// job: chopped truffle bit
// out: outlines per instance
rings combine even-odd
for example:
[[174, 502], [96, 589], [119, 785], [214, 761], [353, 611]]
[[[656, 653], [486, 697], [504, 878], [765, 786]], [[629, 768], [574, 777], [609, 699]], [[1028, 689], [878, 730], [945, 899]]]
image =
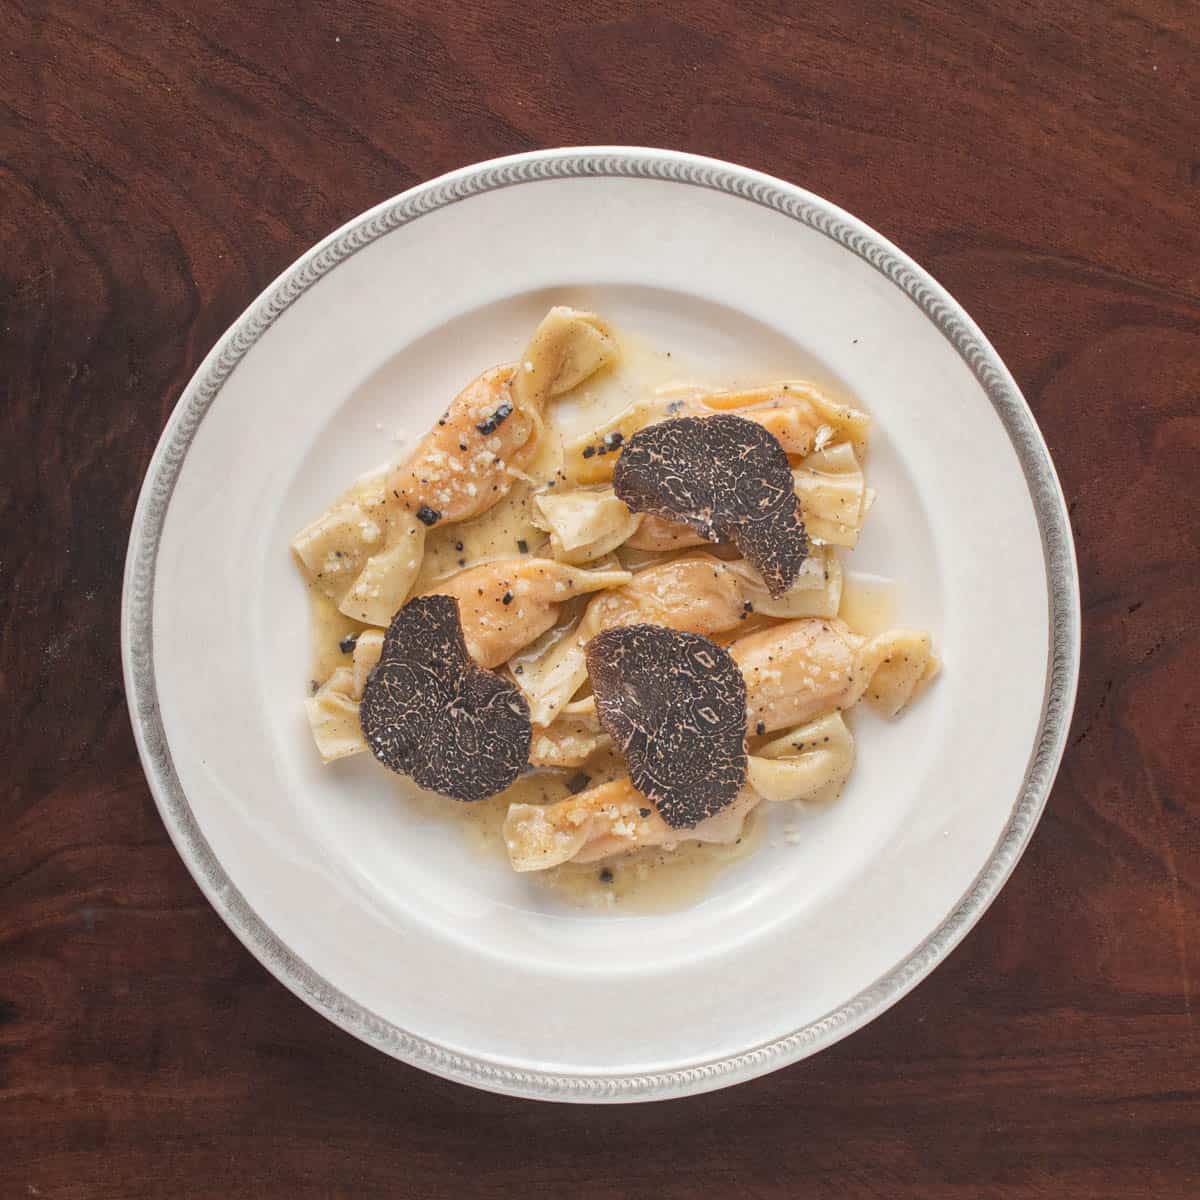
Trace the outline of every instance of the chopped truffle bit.
[[566, 782], [566, 787], [571, 794], [577, 794], [587, 789], [591, 779], [587, 773], [580, 771], [573, 774]]
[[341, 653], [346, 654], [352, 653], [356, 645], [359, 635], [358, 633], [350, 633], [341, 638], [338, 644]]
[[589, 445], [582, 450], [582, 458], [589, 459], [595, 456], [597, 452], [595, 446]]
[[763, 577], [772, 596], [779, 597], [792, 585], [808, 553], [808, 542], [788, 458], [778, 440], [763, 426], [730, 413], [701, 417], [681, 417], [654, 424], [638, 432], [626, 443], [613, 475], [614, 492], [632, 510], [680, 522], [709, 541], [732, 541]]
[[506, 591], [502, 597], [502, 604], [506, 606], [510, 605], [514, 599], [512, 591]]
[[744, 782], [748, 765], [745, 744], [746, 686], [741, 672], [727, 651], [700, 635], [644, 624], [608, 629], [589, 641], [585, 651], [600, 721], [624, 755], [633, 786], [654, 803], [665, 822], [674, 828], [691, 828], [733, 802]]
[[517, 539], [517, 545], [518, 551], [522, 554], [527, 554], [529, 551], [528, 542], [524, 539]]
[[614, 875], [611, 869], [606, 866], [599, 871], [598, 876], [601, 883], [610, 884], [614, 881]]
[[527, 701], [512, 682], [476, 665], [467, 652], [457, 601], [450, 596], [432, 595], [410, 600], [394, 617], [384, 637], [379, 663], [367, 680], [359, 710], [363, 736], [375, 757], [392, 771], [410, 776], [420, 786], [463, 801], [481, 800], [507, 788], [527, 766], [532, 733]]
[[425, 525], [430, 527], [437, 523], [441, 518], [441, 513], [426, 504], [422, 504], [416, 514], [419, 520]]
[[461, 553], [464, 549], [464, 545], [462, 541], [455, 541], [454, 546], [455, 550]]
[[490, 435], [510, 416], [513, 410], [512, 404], [506, 401], [501, 404], [483, 421], [477, 424], [476, 428], [481, 435]]
[[651, 814], [652, 810], [650, 808], [642, 807], [639, 810], [639, 816], [643, 819], [649, 818]]
[[319, 691], [321, 684], [316, 680], [310, 680], [310, 694], [315, 695]]
[[618, 431], [614, 431], [605, 435], [603, 440], [606, 451], [611, 451], [616, 449], [622, 445], [624, 441], [624, 435]]
[[766, 731], [766, 727], [764, 721], [759, 721], [756, 725], [755, 730], [756, 734], [762, 736]]

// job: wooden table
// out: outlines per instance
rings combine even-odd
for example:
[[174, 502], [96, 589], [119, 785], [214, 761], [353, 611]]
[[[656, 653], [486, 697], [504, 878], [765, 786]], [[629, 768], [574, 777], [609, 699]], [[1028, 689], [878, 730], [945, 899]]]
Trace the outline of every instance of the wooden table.
[[[3, 749], [0, 852], [0, 1194], [4, 1197], [689, 1197], [1200, 1197], [1200, 816], [1197, 709], [1200, 464], [1200, 8], [1180, 0], [1040, 4], [799, 4], [443, 3], [2, 0], [0, 195], [3, 415], [0, 462]], [[273, 981], [209, 909], [168, 841], [142, 778], [123, 701], [117, 630], [123, 552], [139, 482], [166, 416], [204, 353], [249, 300], [301, 251], [349, 216], [425, 178], [477, 159], [540, 146], [601, 141], [663, 145], [729, 158], [799, 182], [861, 216], [924, 263], [974, 314], [1024, 387], [1060, 468], [1078, 539], [1086, 622], [1084, 672], [1070, 749], [1034, 845], [980, 926], [931, 978], [874, 1024], [817, 1058], [733, 1090], [666, 1104], [612, 1109], [550, 1106], [480, 1094], [397, 1064], [337, 1031]]]

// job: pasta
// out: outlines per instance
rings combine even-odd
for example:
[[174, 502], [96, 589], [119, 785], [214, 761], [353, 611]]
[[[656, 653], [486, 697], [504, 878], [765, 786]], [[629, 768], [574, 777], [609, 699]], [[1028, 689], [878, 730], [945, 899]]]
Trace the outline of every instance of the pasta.
[[[569, 861], [584, 862], [595, 861], [617, 853], [653, 846], [673, 846], [682, 840], [679, 830], [671, 828], [625, 777], [562, 801], [546, 806], [515, 804], [509, 808], [502, 832], [513, 868], [519, 872], [542, 871]], [[740, 835], [745, 816], [759, 801], [759, 796], [745, 789], [734, 804], [687, 831], [687, 840], [706, 842], [730, 842]]]
[[762, 745], [750, 756], [747, 779], [750, 787], [764, 799], [783, 802], [817, 802], [835, 798], [848, 778], [854, 763], [854, 739], [840, 712], [835, 710], [806, 724], [798, 726]]
[[550, 560], [537, 558], [496, 561], [465, 570], [426, 593], [453, 596], [458, 602], [468, 653], [483, 667], [500, 665], [554, 625], [562, 605], [575, 597], [628, 583], [633, 576], [624, 570], [587, 570]]
[[535, 728], [530, 753], [530, 762], [532, 767], [580, 767], [599, 751], [611, 747], [611, 740], [600, 724], [593, 698], [589, 697], [566, 707], [547, 727]]
[[541, 493], [534, 498], [544, 524], [543, 528], [550, 533], [550, 545], [555, 558], [574, 564], [591, 562], [610, 553], [630, 539], [643, 519], [640, 515], [632, 513], [610, 488]]
[[337, 669], [306, 703], [306, 710], [314, 740], [323, 762], [328, 763], [367, 749], [359, 721], [359, 701], [353, 694], [353, 674], [348, 668], [342, 667]]
[[[538, 804], [515, 785], [494, 797], [503, 814], [502, 839], [513, 870], [532, 875], [649, 851], [669, 856], [683, 843], [730, 846], [743, 838], [752, 813], [773, 804], [832, 804], [852, 775], [857, 749], [850, 713], [861, 703], [892, 719], [916, 700], [941, 668], [929, 633], [869, 619], [849, 602], [842, 554], [856, 546], [876, 496], [865, 478], [870, 418], [802, 380], [726, 392], [691, 385], [643, 395], [617, 412], [608, 406], [587, 432], [562, 438], [558, 402], [586, 382], [580, 413], [591, 411], [605, 378], [621, 369], [621, 344], [607, 324], [592, 312], [550, 308], [516, 360], [484, 370], [462, 389], [403, 462], [365, 475], [292, 541], [293, 554], [314, 597], [320, 666], [304, 708], [323, 764], [380, 747], [373, 729], [389, 730], [388, 689], [418, 677], [411, 671], [463, 670], [487, 696], [502, 699], [518, 751], [503, 779], [483, 787], [468, 780], [456, 795], [490, 797], [528, 762], [529, 778], [547, 781]], [[697, 662], [725, 654], [722, 730], [735, 770], [716, 803], [681, 814], [637, 791], [628, 773], [653, 792], [653, 777], [639, 775], [634, 744], [608, 707], [614, 696], [648, 704], [665, 677], [636, 650], [646, 691], [604, 682], [615, 668], [608, 644], [644, 636], [636, 624], [700, 636]], [[694, 429], [701, 438], [731, 424], [737, 436], [653, 474], [657, 447]], [[408, 659], [396, 630], [423, 611], [443, 613], [423, 659]], [[764, 516], [783, 504], [787, 556], [763, 557]], [[709, 495], [734, 496], [734, 517], [708, 518], [724, 501], [693, 499], [691, 470], [714, 479]], [[691, 675], [696, 736], [713, 736], [702, 675]], [[418, 687], [414, 695], [438, 721], [465, 701]], [[626, 483], [639, 460], [650, 465], [650, 503]], [[475, 713], [470, 754], [489, 758], [489, 728]], [[631, 723], [653, 745], [664, 746], [678, 726]], [[754, 463], [772, 461], [765, 500], [755, 500]], [[744, 760], [736, 757], [745, 684]], [[637, 446], [614, 479], [614, 468], [634, 438]], [[721, 470], [722, 454], [734, 459], [742, 473]], [[681, 418], [694, 418], [669, 429], [642, 430]], [[393, 770], [416, 770], [397, 754]]]
[[793, 472], [796, 492], [800, 498], [806, 526], [811, 537], [823, 543], [851, 547], [856, 544], [873, 495], [866, 487], [861, 467], [850, 443], [840, 443], [817, 450], [803, 458]]
[[334, 599], [344, 614], [370, 624], [386, 625], [406, 597], [420, 569], [426, 530], [439, 522], [458, 523], [480, 515], [502, 500], [534, 456], [545, 427], [543, 407], [612, 361], [616, 347], [606, 327], [593, 315], [561, 307], [550, 310], [530, 341], [520, 362], [486, 370], [460, 393], [406, 461], [384, 475], [362, 482], [350, 494], [297, 536], [292, 547], [309, 580]]
[[611, 479], [616, 459], [610, 448], [623, 442], [647, 426], [672, 417], [701, 415], [721, 411], [733, 411], [768, 428], [789, 455], [802, 457], [832, 441], [846, 441], [858, 455], [865, 451], [870, 419], [862, 412], [834, 402], [809, 383], [791, 380], [768, 388], [733, 392], [690, 391], [680, 395], [662, 396], [635, 404], [586, 435], [572, 440], [565, 448], [565, 469], [569, 478], [580, 486], [604, 483]]
[[597, 634], [614, 626], [645, 622], [689, 632], [710, 633], [733, 629], [748, 616], [742, 592], [745, 580], [725, 562], [706, 554], [674, 559], [636, 572], [625, 586], [593, 599], [576, 629], [549, 643], [540, 657], [524, 663], [521, 675], [515, 679], [528, 699], [534, 725], [546, 725], [561, 711], [588, 677], [583, 647]]

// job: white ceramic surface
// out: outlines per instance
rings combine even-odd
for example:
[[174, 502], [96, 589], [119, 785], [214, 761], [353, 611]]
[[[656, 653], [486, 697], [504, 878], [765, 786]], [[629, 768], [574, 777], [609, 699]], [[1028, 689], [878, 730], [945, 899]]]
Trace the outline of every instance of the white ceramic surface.
[[[739, 167], [654, 149], [596, 148], [536, 153], [474, 166], [413, 190], [350, 222], [289, 269], [248, 309], [195, 374], [163, 435], [137, 509], [127, 567], [123, 636], [129, 701], [143, 762], [170, 834], [207, 896], [245, 943], [282, 981], [337, 1024], [396, 1057], [465, 1083], [528, 1096], [578, 1100], [650, 1099], [715, 1088], [769, 1071], [824, 1047], [877, 1015], [926, 974], [979, 917], [1016, 862], [1036, 823], [1062, 752], [1078, 671], [1078, 597], [1073, 551], [1061, 495], [1044, 444], [1013, 381], [970, 319], [926, 274], [873, 231], [810, 193]], [[668, 915], [630, 916], [575, 912], [500, 863], [470, 853], [456, 829], [413, 813], [393, 780], [364, 757], [321, 768], [303, 718], [309, 648], [305, 594], [288, 551], [289, 538], [353, 477], [393, 455], [396, 428], [418, 434], [476, 371], [514, 356], [549, 303], [588, 307], [731, 382], [806, 375], [870, 410], [876, 422], [868, 473], [880, 496], [848, 565], [899, 579], [901, 621], [930, 628], [945, 662], [944, 676], [896, 723], [858, 717], [858, 766], [840, 803], [802, 822], [800, 843], [771, 845], [727, 871], [700, 905]], [[797, 819], [774, 813], [775, 831]]]

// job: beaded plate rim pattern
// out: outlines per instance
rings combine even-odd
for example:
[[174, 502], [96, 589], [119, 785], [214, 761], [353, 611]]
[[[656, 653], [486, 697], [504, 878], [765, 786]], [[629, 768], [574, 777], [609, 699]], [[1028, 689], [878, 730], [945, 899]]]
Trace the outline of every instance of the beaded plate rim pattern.
[[[932, 971], [978, 921], [1014, 869], [1041, 816], [1064, 751], [1078, 682], [1081, 634], [1078, 574], [1066, 503], [1036, 420], [1007, 368], [970, 317], [923, 269], [871, 228], [811, 192], [750, 169], [682, 152], [634, 147], [581, 147], [525, 153], [469, 166], [408, 190], [352, 220], [302, 256], [259, 296], [213, 348], [186, 387], [161, 437], [141, 489], [126, 560], [122, 617], [122, 649], [127, 700], [142, 764], [169, 835], [204, 894], [239, 939], [284, 985], [336, 1025], [401, 1061], [468, 1085], [538, 1099], [586, 1102], [646, 1101], [703, 1092], [748, 1080], [822, 1050], [880, 1015]], [[1047, 679], [1038, 731], [1022, 785], [1001, 836], [971, 886], [933, 932], [895, 967], [835, 1011], [767, 1043], [687, 1067], [650, 1073], [561, 1073], [522, 1069], [449, 1050], [371, 1013], [324, 979], [278, 938], [247, 902], [213, 853], [196, 820], [174, 766], [159, 709], [154, 672], [152, 614], [157, 554], [174, 486], [203, 417], [240, 361], [285, 311], [338, 264], [376, 240], [426, 215], [491, 190], [587, 176], [645, 179], [711, 189], [778, 212], [823, 234], [870, 264], [910, 298], [960, 355], [992, 403], [1012, 443], [1026, 480], [1039, 527], [1049, 594]]]

